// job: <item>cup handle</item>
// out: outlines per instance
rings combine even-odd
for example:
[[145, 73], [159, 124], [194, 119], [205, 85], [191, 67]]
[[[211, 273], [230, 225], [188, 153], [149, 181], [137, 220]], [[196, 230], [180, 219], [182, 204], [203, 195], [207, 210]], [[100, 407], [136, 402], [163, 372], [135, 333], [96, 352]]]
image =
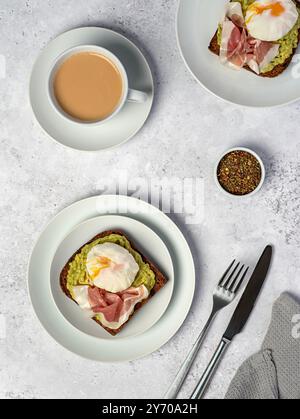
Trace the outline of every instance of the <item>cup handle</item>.
[[148, 99], [148, 95], [144, 92], [132, 89], [129, 89], [128, 92], [127, 102], [143, 103], [147, 101]]

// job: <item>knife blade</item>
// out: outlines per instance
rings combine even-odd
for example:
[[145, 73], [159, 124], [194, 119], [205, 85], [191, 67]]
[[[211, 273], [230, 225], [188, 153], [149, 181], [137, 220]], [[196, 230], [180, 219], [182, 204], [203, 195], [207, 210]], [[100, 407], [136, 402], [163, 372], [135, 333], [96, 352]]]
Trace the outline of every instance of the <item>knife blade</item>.
[[265, 280], [270, 266], [273, 251], [271, 246], [267, 246], [262, 255], [252, 275], [237, 307], [235, 311], [228, 327], [223, 337], [229, 341], [231, 341], [237, 334], [241, 333], [250, 316]]
[[273, 250], [271, 246], [267, 246], [265, 249], [256, 266], [240, 301], [232, 317], [228, 327], [215, 353], [190, 398], [191, 399], [200, 399], [203, 395], [226, 350], [235, 336], [240, 333], [241, 333], [249, 318], [259, 295], [268, 273], [272, 258]]

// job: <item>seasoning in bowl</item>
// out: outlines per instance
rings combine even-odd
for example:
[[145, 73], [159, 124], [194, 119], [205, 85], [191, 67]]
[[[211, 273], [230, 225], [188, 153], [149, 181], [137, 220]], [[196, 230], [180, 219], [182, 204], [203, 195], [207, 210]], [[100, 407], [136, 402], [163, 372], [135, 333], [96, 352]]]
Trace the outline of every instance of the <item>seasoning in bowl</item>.
[[254, 192], [261, 184], [263, 176], [263, 166], [256, 156], [249, 151], [242, 149], [239, 149], [228, 152], [221, 160], [217, 169], [217, 178], [220, 185], [225, 191], [233, 195], [240, 196], [248, 195]]

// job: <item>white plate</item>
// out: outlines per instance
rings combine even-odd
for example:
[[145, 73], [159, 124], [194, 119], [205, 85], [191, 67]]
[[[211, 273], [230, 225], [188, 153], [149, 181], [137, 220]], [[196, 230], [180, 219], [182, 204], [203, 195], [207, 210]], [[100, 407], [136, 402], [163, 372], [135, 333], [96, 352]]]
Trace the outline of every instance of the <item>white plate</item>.
[[[176, 225], [163, 213], [149, 204], [134, 198], [110, 196], [100, 196], [86, 199], [78, 202], [65, 209], [54, 218], [42, 233], [31, 255], [28, 272], [28, 280], [29, 292], [33, 307], [37, 316], [44, 327], [55, 340], [69, 350], [83, 357], [104, 362], [115, 362], [133, 360], [147, 355], [158, 349], [168, 341], [178, 330], [184, 321], [190, 309], [194, 295], [195, 283], [195, 270], [192, 255], [186, 240]], [[89, 219], [106, 214], [118, 214], [133, 218], [143, 223], [157, 233], [166, 245], [172, 258], [174, 269], [174, 290], [171, 301], [165, 313], [155, 325], [143, 334], [118, 340], [97, 338], [86, 334], [74, 327], [66, 320], [57, 307], [52, 297], [50, 282], [50, 270], [53, 259], [59, 245], [66, 236], [79, 224]]]
[[211, 53], [208, 49], [211, 39], [217, 30], [218, 24], [224, 13], [224, 6], [230, 0], [180, 0], [177, 19], [177, 31], [178, 43], [184, 60], [187, 66], [195, 77], [203, 87], [218, 97], [235, 104], [252, 107], [270, 107], [288, 104], [297, 100], [300, 98], [300, 87], [299, 78], [292, 76], [293, 63], [290, 65], [286, 71], [276, 78], [271, 79], [259, 77], [245, 70], [237, 71], [229, 69], [220, 63], [218, 57]]
[[[106, 339], [118, 339], [137, 335], [143, 333], [149, 329], [159, 320], [166, 310], [170, 302], [172, 296], [174, 285], [174, 274], [172, 260], [166, 246], [159, 236], [144, 224], [131, 218], [119, 216], [110, 215], [94, 218], [89, 220], [76, 226], [73, 230], [62, 242], [59, 246], [52, 262], [50, 277], [52, 295], [57, 306], [64, 317], [75, 327], [83, 332], [96, 337]], [[117, 337], [113, 337], [95, 322], [85, 316], [83, 311], [62, 292], [60, 285], [59, 277], [63, 268], [73, 254], [80, 248], [98, 234], [110, 230], [114, 231], [122, 230], [134, 244], [141, 253], [148, 257], [164, 274], [168, 279], [168, 283], [135, 315]]]
[[[120, 145], [135, 135], [142, 127], [147, 119], [152, 107], [154, 92], [153, 78], [148, 64], [142, 53], [133, 43], [123, 36], [113, 31], [103, 28], [88, 27], [72, 30], [61, 35], [48, 44], [39, 57], [34, 66], [31, 77], [30, 86], [30, 98], [32, 109], [41, 127], [54, 139], [65, 146], [84, 151], [96, 151], [110, 148]], [[143, 103], [127, 103], [118, 115], [104, 124], [96, 126], [91, 126], [84, 124], [80, 125], [68, 120], [56, 112], [50, 102], [48, 94], [48, 81], [49, 73], [56, 58], [68, 49], [80, 45], [95, 45], [103, 47], [111, 51], [120, 59], [127, 71], [130, 88], [143, 91], [148, 93], [148, 100]]]

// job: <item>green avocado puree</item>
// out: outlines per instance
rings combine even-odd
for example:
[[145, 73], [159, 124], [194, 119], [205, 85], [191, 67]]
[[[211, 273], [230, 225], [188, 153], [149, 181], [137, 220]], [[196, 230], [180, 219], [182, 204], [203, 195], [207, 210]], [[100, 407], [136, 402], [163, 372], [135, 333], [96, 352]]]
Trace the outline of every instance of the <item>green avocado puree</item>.
[[[279, 52], [275, 59], [272, 60], [266, 67], [262, 69], [261, 73], [265, 73], [273, 70], [277, 65], [282, 64], [290, 57], [294, 50], [298, 45], [298, 32], [300, 28], [300, 10], [298, 7], [299, 15], [298, 20], [295, 25], [292, 29], [286, 36], [276, 42], [280, 43], [279, 44]], [[234, 0], [241, 3], [244, 16], [248, 7], [248, 6], [255, 2], [255, 0]], [[218, 33], [217, 33], [219, 45], [221, 45], [222, 35], [222, 25], [220, 24], [218, 28]]]
[[125, 237], [116, 234], [112, 234], [108, 236], [96, 240], [91, 243], [84, 246], [80, 253], [75, 256], [74, 260], [70, 264], [67, 279], [67, 287], [72, 296], [73, 295], [72, 291], [74, 286], [91, 285], [91, 282], [87, 276], [86, 267], [86, 263], [87, 255], [94, 246], [109, 242], [119, 245], [128, 250], [134, 258], [140, 269], [133, 284], [133, 287], [137, 287], [144, 285], [150, 291], [152, 290], [155, 284], [155, 273], [151, 269], [149, 265], [143, 261], [141, 255], [132, 248], [129, 242]]

